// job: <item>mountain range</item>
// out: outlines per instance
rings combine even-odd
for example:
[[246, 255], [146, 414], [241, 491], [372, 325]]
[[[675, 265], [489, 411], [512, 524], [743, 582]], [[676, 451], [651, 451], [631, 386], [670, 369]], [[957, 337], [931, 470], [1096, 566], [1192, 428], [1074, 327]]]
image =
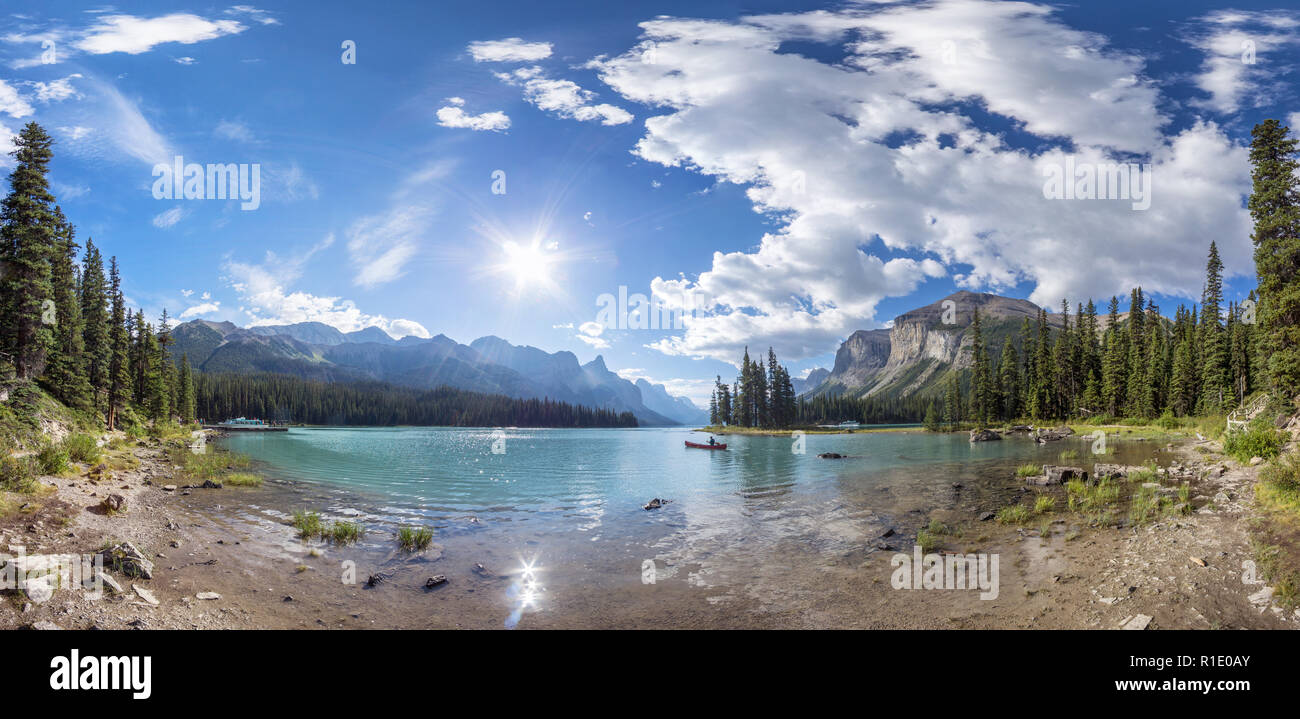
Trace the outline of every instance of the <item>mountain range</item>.
[[[1036, 323], [1040, 308], [1033, 302], [986, 293], [960, 291], [933, 303], [899, 315], [888, 329], [859, 330], [848, 337], [839, 347], [832, 370], [816, 369], [795, 385], [796, 392], [805, 397], [846, 394], [861, 397], [898, 398], [935, 392], [952, 371], [967, 372], [973, 364], [971, 323], [975, 309], [979, 310], [983, 339], [992, 359], [997, 360], [1008, 336], [1018, 348], [1022, 320]], [[1064, 321], [1060, 312], [1047, 314], [1049, 328], [1060, 329]], [[1099, 332], [1107, 328], [1108, 315], [1098, 315]], [[1120, 323], [1127, 319], [1127, 312], [1118, 314]]]
[[195, 369], [213, 373], [276, 372], [327, 382], [370, 380], [423, 389], [445, 386], [522, 398], [543, 398], [622, 412], [631, 411], [642, 426], [656, 426], [705, 423], [708, 415], [686, 398], [671, 396], [663, 385], [627, 380], [607, 368], [601, 355], [583, 365], [571, 351], [549, 353], [534, 347], [513, 345], [499, 337], [485, 336], [465, 346], [441, 334], [429, 339], [407, 336], [397, 341], [375, 326], [347, 334], [320, 322], [241, 328], [230, 322], [195, 320], [178, 325], [170, 331], [172, 358], [186, 356]]

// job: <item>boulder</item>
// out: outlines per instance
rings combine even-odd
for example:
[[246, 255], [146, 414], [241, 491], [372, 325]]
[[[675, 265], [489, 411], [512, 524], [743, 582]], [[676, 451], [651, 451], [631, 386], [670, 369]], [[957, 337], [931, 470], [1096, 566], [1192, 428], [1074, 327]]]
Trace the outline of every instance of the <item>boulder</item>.
[[131, 542], [123, 542], [101, 552], [104, 564], [128, 576], [146, 579], [151, 579], [154, 566]]
[[1143, 467], [1133, 465], [1129, 465], [1102, 463], [1095, 463], [1093, 473], [1096, 479], [1108, 478], [1114, 478], [1112, 479], [1124, 478], [1135, 472], [1143, 469]]
[[1027, 477], [1026, 481], [1032, 484], [1044, 486], [1064, 484], [1069, 481], [1075, 479], [1087, 481], [1088, 473], [1080, 468], [1063, 466], [1043, 465], [1043, 475]]
[[118, 494], [110, 494], [105, 498], [101, 504], [104, 510], [110, 513], [118, 513], [126, 510], [127, 502], [125, 496]]
[[1002, 440], [1001, 435], [989, 429], [971, 429], [969, 440], [971, 442], [987, 441]]
[[671, 500], [654, 498], [644, 505], [642, 509], [649, 510], [657, 509], [671, 502]]
[[435, 575], [426, 579], [425, 588], [428, 589], [432, 589], [442, 585], [447, 584], [448, 581], [445, 575]]
[[840, 459], [845, 456], [838, 453], [830, 452], [818, 454], [818, 458], [827, 459]]

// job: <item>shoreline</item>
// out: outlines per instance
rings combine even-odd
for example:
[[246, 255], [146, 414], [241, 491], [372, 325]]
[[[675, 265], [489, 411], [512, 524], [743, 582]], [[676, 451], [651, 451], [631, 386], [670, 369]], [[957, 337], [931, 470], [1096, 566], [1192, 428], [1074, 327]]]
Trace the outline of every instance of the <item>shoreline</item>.
[[[63, 589], [42, 605], [21, 601], [11, 591], [0, 605], [0, 628], [41, 625], [72, 629], [193, 628], [500, 628], [511, 613], [509, 590], [519, 577], [504, 569], [513, 548], [475, 554], [440, 536], [428, 551], [412, 555], [383, 550], [383, 541], [348, 548], [298, 540], [287, 523], [272, 518], [329, 502], [331, 490], [304, 482], [274, 481], [261, 488], [161, 489], [165, 484], [183, 484], [167, 458], [165, 442], [130, 447], [140, 466], [99, 482], [79, 476], [42, 478], [55, 492], [32, 499], [41, 506], [22, 520], [35, 530], [12, 523], [0, 527], [0, 552], [23, 543], [28, 553], [95, 553], [107, 541], [131, 541], [155, 567], [152, 580], [132, 579], [110, 571], [125, 593], [91, 601], [84, 592]], [[566, 596], [565, 610], [532, 614], [519, 626], [545, 628], [743, 628], [1114, 628], [1141, 613], [1157, 628], [1295, 627], [1300, 621], [1258, 597], [1264, 587], [1241, 583], [1242, 562], [1251, 559], [1248, 518], [1256, 469], [1193, 449], [1209, 442], [1188, 442], [1172, 447], [1180, 463], [1195, 468], [1198, 511], [1135, 528], [1086, 527], [1074, 514], [1053, 514], [1046, 538], [1034, 527], [981, 522], [972, 509], [931, 508], [914, 522], [940, 521], [956, 530], [940, 538], [940, 551], [996, 552], [1003, 556], [1001, 597], [991, 603], [957, 592], [901, 592], [889, 590], [891, 549], [908, 551], [912, 526], [899, 526], [897, 536], [842, 557], [809, 555], [824, 564], [796, 589], [770, 580], [736, 580], [723, 595], [680, 581], [660, 581], [652, 598], [636, 576], [599, 597]], [[92, 510], [107, 493], [123, 495], [127, 513], [109, 516]], [[553, 576], [580, 586], [584, 568], [557, 567]], [[1011, 478], [999, 496], [1031, 497]], [[336, 573], [355, 561], [356, 584], [345, 584]], [[427, 577], [448, 576], [447, 587], [424, 589]], [[154, 606], [133, 590], [134, 583], [159, 602]], [[376, 587], [365, 586], [371, 574], [383, 576]], [[993, 511], [995, 499], [984, 499], [979, 506]]]

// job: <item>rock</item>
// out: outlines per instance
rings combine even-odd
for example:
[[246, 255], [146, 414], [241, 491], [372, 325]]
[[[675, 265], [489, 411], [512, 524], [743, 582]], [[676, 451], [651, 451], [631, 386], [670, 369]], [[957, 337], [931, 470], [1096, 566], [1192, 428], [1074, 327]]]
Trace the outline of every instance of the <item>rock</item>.
[[179, 548], [181, 547], [181, 543], [177, 540], [172, 540], [169, 545], [173, 548]]
[[166, 484], [161, 487], [162, 491], [173, 492], [177, 490], [177, 486], [173, 484]]
[[1190, 561], [1202, 567], [1207, 567], [1206, 561], [1198, 557], [1193, 556], [1189, 557]]
[[1144, 614], [1139, 614], [1134, 617], [1122, 625], [1122, 628], [1126, 630], [1145, 630], [1150, 624], [1152, 617]]
[[472, 568], [473, 573], [485, 578], [498, 579], [503, 577], [503, 575], [488, 569], [480, 563], [476, 563]]
[[294, 598], [290, 595], [286, 595], [282, 598], [282, 602], [290, 602], [294, 601]]
[[886, 538], [895, 535], [895, 529], [891, 527], [886, 529], [880, 536], [882, 538]]
[[1050, 430], [1041, 429], [1037, 430], [1034, 436], [1037, 443], [1041, 444], [1052, 441], [1058, 441], [1075, 433], [1067, 425], [1056, 429]]
[[658, 498], [654, 498], [644, 505], [643, 509], [648, 510], [658, 509], [662, 507], [666, 502]]
[[1027, 425], [1016, 425], [1011, 427], [1008, 431], [1015, 433], [1026, 433], [1031, 432], [1033, 428]]
[[32, 624], [30, 628], [34, 630], [50, 631], [51, 630], [62, 630], [62, 628], [53, 622], [48, 620], [43, 620]]
[[120, 584], [107, 573], [96, 571], [93, 575], [83, 579], [83, 588], [95, 590], [96, 586], [108, 589], [115, 594], [123, 594], [124, 590]]
[[838, 453], [831, 452], [818, 454], [818, 458], [827, 459], [841, 459], [845, 456]]
[[425, 588], [427, 589], [431, 589], [448, 583], [448, 581], [445, 575], [435, 575], [426, 579]]
[[991, 441], [1001, 440], [1002, 436], [994, 431], [986, 429], [973, 429], [970, 431], [969, 442]]
[[103, 558], [104, 564], [128, 576], [146, 579], [152, 579], [154, 566], [131, 542], [123, 542], [100, 553]]
[[387, 577], [381, 573], [376, 573], [368, 576], [366, 584], [367, 587], [374, 587], [386, 581]]
[[223, 488], [223, 483], [208, 479], [203, 484], [198, 486], [198, 488], [205, 489], [219, 489]]
[[1249, 466], [1258, 466], [1264, 462], [1263, 458], [1257, 456], [1251, 458], [1249, 462]]
[[1106, 478], [1124, 478], [1133, 473], [1142, 469], [1141, 466], [1103, 463], [1095, 463], [1093, 473], [1095, 478], [1099, 480]]
[[200, 600], [217, 600], [221, 598], [220, 594], [213, 592], [200, 592], [196, 594], [196, 598]]
[[996, 515], [994, 512], [985, 512], [979, 515], [979, 521], [988, 521], [994, 519]]
[[125, 511], [126, 507], [126, 498], [119, 494], [111, 494], [102, 501], [101, 505], [108, 513], [116, 513]]
[[1064, 484], [1069, 481], [1075, 479], [1088, 481], [1088, 473], [1078, 467], [1043, 465], [1043, 474], [1038, 476], [1026, 477], [1025, 481], [1032, 484], [1044, 486]]
[[160, 604], [159, 600], [152, 594], [152, 592], [138, 585], [134, 584], [132, 586], [135, 593], [146, 603], [153, 606], [159, 606]]

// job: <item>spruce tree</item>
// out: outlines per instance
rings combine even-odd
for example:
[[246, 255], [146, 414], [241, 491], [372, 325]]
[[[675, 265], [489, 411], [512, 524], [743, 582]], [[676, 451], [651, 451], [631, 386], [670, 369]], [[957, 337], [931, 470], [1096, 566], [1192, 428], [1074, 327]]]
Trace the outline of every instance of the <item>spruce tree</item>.
[[92, 391], [95, 409], [106, 410], [105, 406], [110, 374], [111, 350], [109, 333], [108, 302], [102, 255], [92, 240], [88, 239], [83, 260], [79, 302], [82, 321], [85, 353], [85, 373]]
[[11, 360], [18, 378], [36, 378], [43, 372], [49, 352], [54, 344], [54, 325], [57, 321], [51, 284], [51, 264], [56, 251], [57, 218], [47, 179], [52, 140], [36, 122], [29, 122], [13, 140], [16, 165], [10, 176], [11, 191], [0, 204], [0, 258], [4, 263], [3, 291], [4, 305], [0, 318], [3, 328], [3, 345]]
[[78, 247], [75, 241], [75, 229], [67, 223], [60, 209], [56, 207], [54, 213], [58, 229], [55, 242], [56, 249], [51, 266], [51, 284], [56, 318], [54, 343], [46, 365], [43, 380], [53, 395], [66, 405], [81, 410], [91, 409], [91, 391], [85, 372], [81, 314], [77, 296], [76, 256]]
[[1220, 412], [1231, 395], [1226, 340], [1221, 318], [1223, 265], [1219, 257], [1216, 244], [1211, 242], [1206, 269], [1206, 279], [1202, 299], [1199, 335], [1201, 380], [1198, 407], [1200, 414], [1212, 414]]
[[1289, 134], [1288, 129], [1272, 118], [1253, 127], [1250, 157], [1252, 165], [1252, 193], [1247, 204], [1255, 224], [1252, 236], [1259, 294], [1257, 313], [1261, 362], [1270, 389], [1284, 400], [1290, 401], [1300, 393], [1300, 182], [1297, 178], [1300, 168], [1297, 158], [1297, 139]]
[[116, 258], [110, 260], [110, 291], [112, 303], [109, 331], [110, 355], [107, 418], [109, 430], [115, 429], [118, 413], [132, 395], [131, 353], [130, 332], [124, 298], [121, 290], [120, 279]]
[[193, 423], [195, 416], [195, 390], [192, 373], [187, 354], [182, 354], [181, 362], [178, 379], [178, 388], [177, 411], [183, 422], [187, 424]]

